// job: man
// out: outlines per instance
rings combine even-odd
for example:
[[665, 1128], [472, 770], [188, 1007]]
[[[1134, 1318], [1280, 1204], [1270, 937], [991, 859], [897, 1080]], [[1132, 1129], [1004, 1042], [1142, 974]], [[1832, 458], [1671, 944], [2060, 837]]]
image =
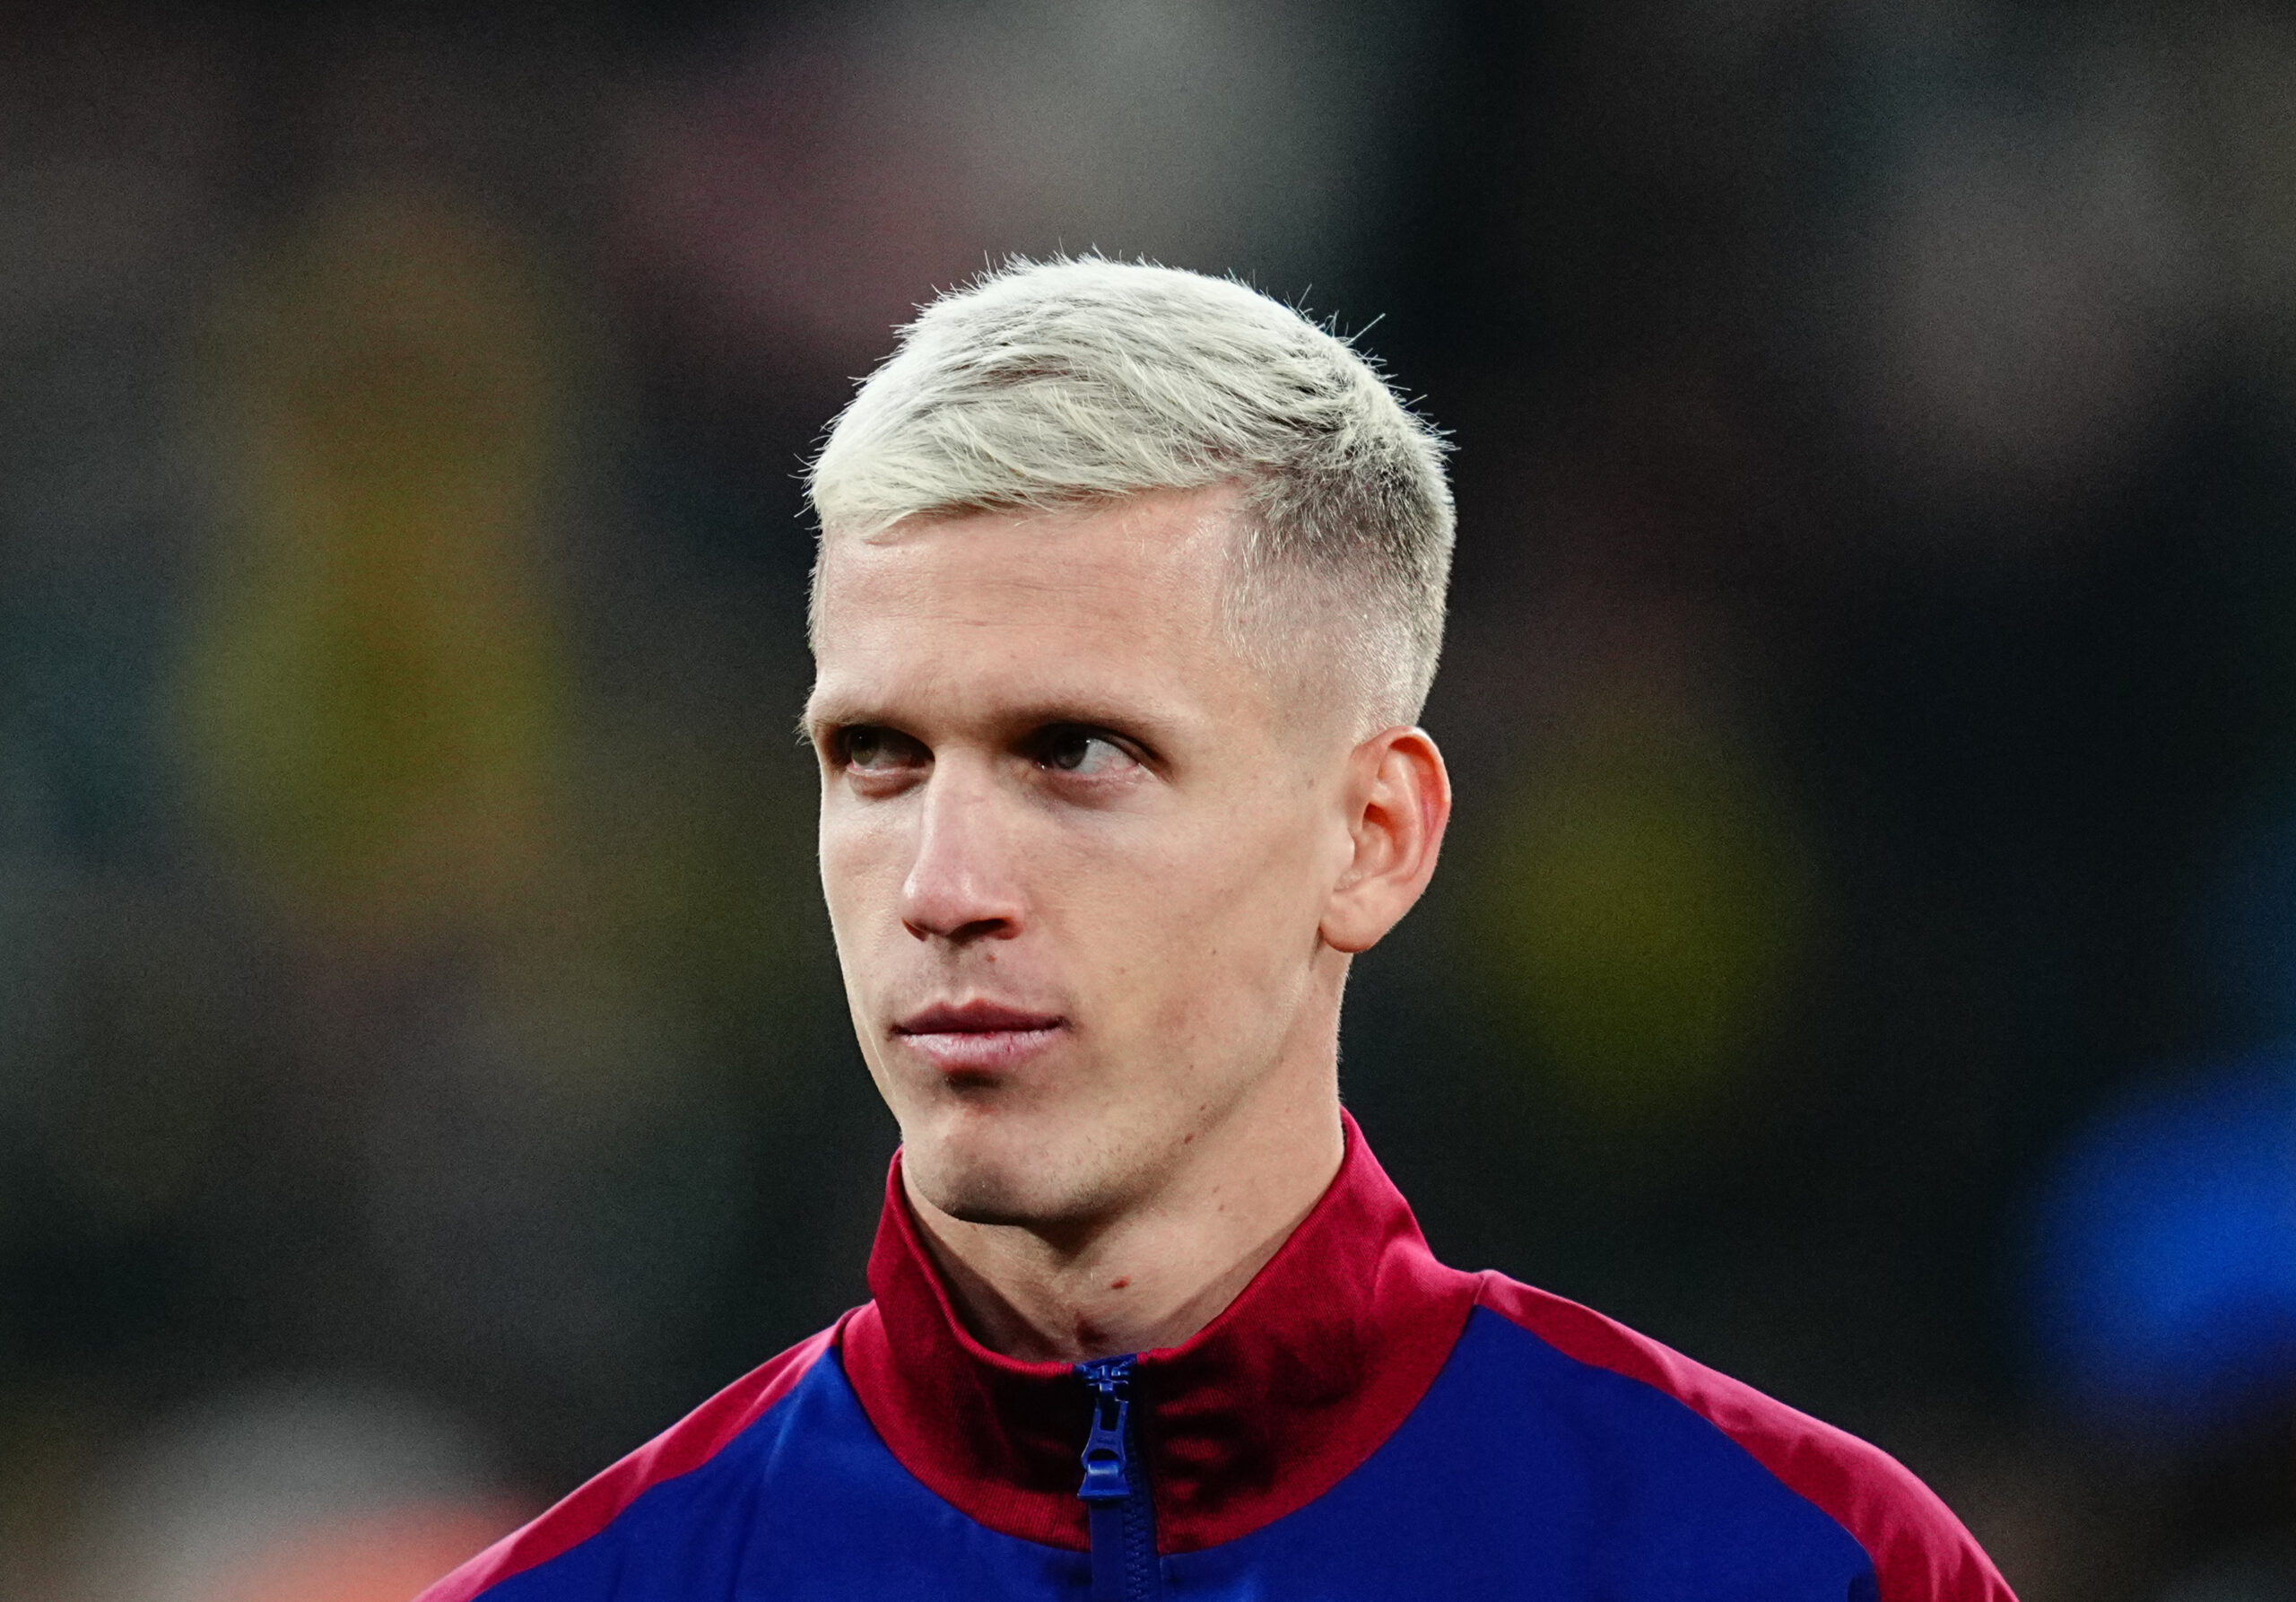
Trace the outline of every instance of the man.
[[755, 1372], [428, 1593], [427, 1602], [731, 1602], [735, 1598], [1465, 1598], [2006, 1601], [2008, 1589], [1943, 1504], [1885, 1456], [1573, 1305], [1500, 1276], [1439, 1266], [1337, 1098], [1336, 1029], [1347, 968], [1411, 908], [1432, 873], [1450, 802], [1442, 757], [1415, 723], [1439, 649], [1453, 521], [1438, 441], [1345, 344], [1242, 286], [1164, 269], [1087, 260], [1013, 267], [927, 309], [835, 426], [810, 481], [822, 529], [812, 625], [818, 677], [804, 718], [822, 765], [822, 876], [862, 1054], [902, 1130], [869, 1270], [874, 1301]]

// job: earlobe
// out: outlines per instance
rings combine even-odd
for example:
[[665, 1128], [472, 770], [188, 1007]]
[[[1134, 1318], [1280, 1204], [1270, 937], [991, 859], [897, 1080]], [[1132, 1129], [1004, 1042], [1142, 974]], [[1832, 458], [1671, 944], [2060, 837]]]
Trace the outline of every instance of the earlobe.
[[1391, 728], [1360, 744], [1350, 757], [1349, 804], [1353, 858], [1330, 895], [1319, 931], [1326, 945], [1351, 954], [1373, 946], [1416, 902], [1433, 873], [1450, 809], [1450, 786], [1440, 752], [1424, 730], [1413, 727]]

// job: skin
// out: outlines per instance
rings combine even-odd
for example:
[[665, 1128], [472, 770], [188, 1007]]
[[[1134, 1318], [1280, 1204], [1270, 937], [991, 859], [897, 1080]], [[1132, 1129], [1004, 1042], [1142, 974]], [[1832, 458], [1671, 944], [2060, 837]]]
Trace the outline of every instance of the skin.
[[1431, 875], [1449, 808], [1448, 779], [1434, 742], [1415, 727], [1362, 733], [1363, 716], [1313, 670], [1309, 641], [1332, 637], [1302, 627], [1291, 671], [1253, 666], [1224, 632], [1238, 500], [1225, 488], [1149, 493], [1077, 512], [908, 519], [878, 536], [829, 540], [820, 574], [816, 683], [804, 718], [822, 765], [822, 875], [857, 1032], [871, 1074], [901, 1127], [908, 1198], [968, 1325], [991, 1348], [1024, 1360], [1071, 1360], [1179, 1345], [1226, 1306], [1320, 1197], [1343, 1156], [1336, 1076], [1338, 1017], [1348, 964], [1407, 912]]

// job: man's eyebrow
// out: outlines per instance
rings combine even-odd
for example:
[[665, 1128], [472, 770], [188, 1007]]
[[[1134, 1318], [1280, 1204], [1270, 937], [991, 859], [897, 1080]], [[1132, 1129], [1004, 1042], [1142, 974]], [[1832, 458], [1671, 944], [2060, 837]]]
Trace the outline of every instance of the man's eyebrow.
[[817, 727], [848, 725], [867, 720], [857, 703], [844, 702], [836, 697], [823, 697], [817, 693], [810, 698], [797, 715], [796, 728], [800, 740], [810, 740]]
[[815, 688], [798, 715], [796, 726], [800, 741], [810, 741], [819, 730], [847, 727], [878, 726], [900, 727], [904, 721], [894, 710], [851, 688]]
[[1053, 700], [1019, 708], [998, 720], [1018, 729], [1062, 725], [1105, 726], [1115, 728], [1161, 727], [1171, 721], [1152, 708], [1083, 698]]
[[[1008, 736], [1058, 726], [1100, 727], [1136, 737], [1160, 748], [1176, 734], [1181, 720], [1155, 707], [1086, 696], [1050, 698], [996, 711], [992, 722]], [[811, 744], [822, 729], [865, 725], [905, 727], [905, 720], [891, 710], [855, 698], [832, 693], [812, 700], [797, 717], [796, 735], [800, 744]]]
[[1164, 709], [1135, 701], [1103, 699], [1089, 695], [1064, 696], [1020, 704], [996, 712], [993, 722], [1008, 736], [1022, 736], [1041, 729], [1061, 727], [1099, 728], [1133, 737], [1151, 746], [1164, 750], [1178, 733], [1184, 720]]

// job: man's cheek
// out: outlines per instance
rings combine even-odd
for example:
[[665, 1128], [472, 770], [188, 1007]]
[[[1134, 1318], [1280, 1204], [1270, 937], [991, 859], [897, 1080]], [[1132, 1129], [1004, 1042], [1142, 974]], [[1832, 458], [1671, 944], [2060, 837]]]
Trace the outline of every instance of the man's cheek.
[[824, 836], [821, 849], [822, 875], [827, 903], [833, 918], [843, 919], [864, 914], [877, 907], [890, 909], [899, 886], [886, 853], [866, 840]]

